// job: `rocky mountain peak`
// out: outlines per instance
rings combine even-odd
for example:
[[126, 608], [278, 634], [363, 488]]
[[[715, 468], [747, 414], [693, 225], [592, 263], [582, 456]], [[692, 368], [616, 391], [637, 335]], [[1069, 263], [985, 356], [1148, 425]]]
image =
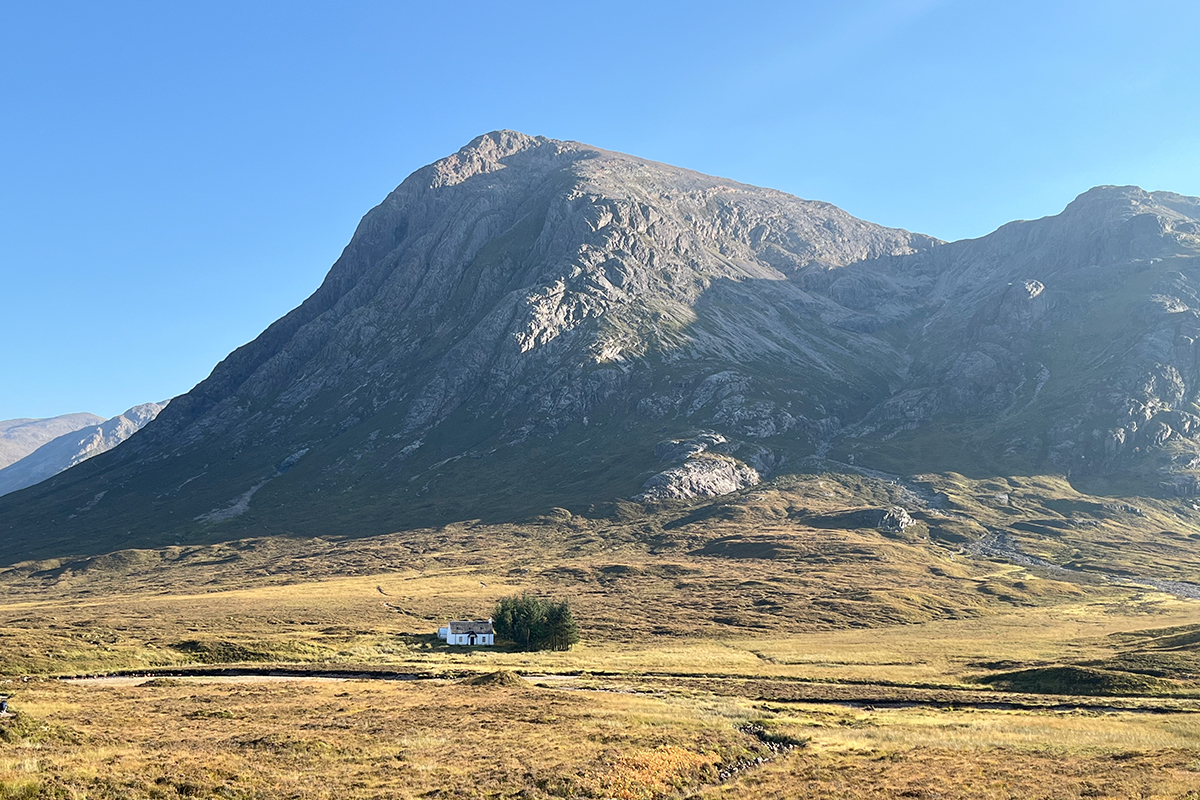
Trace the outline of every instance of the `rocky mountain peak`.
[[[1197, 391], [1196, 259], [1200, 242], [1189, 230], [1195, 199], [1107, 186], [1084, 194], [1059, 216], [1008, 225], [982, 239], [952, 243], [859, 220], [834, 206], [585, 145], [499, 130], [410, 176], [367, 214], [321, 286], [303, 304], [218, 365], [209, 378], [175, 401], [128, 443], [0, 504], [14, 532], [50, 523], [66, 537], [81, 526], [208, 535], [250, 525], [295, 532], [346, 513], [367, 530], [632, 498], [654, 503], [751, 486], [813, 456], [834, 456], [903, 471], [972, 470], [985, 463], [1097, 476], [1123, 470], [1154, 487], [1191, 477]], [[655, 455], [662, 442], [704, 443], [673, 462]]]
[[492, 172], [505, 168], [504, 160], [518, 154], [537, 148], [549, 146], [552, 151], [560, 149], [564, 143], [552, 142], [544, 137], [536, 137], [509, 130], [500, 130], [479, 136], [452, 155], [438, 161], [421, 171], [422, 178], [429, 177], [429, 189], [456, 185], [475, 176]]
[[1136, 186], [1103, 185], [1094, 187], [1076, 197], [1064, 210], [1061, 216], [1065, 218], [1090, 217], [1100, 225], [1112, 219], [1125, 219], [1140, 213], [1153, 213], [1172, 219], [1195, 219], [1200, 213], [1200, 200], [1171, 192], [1148, 191]]
[[1142, 258], [1162, 257], [1174, 247], [1175, 234], [1194, 235], [1200, 215], [1200, 206], [1195, 199], [1167, 192], [1148, 192], [1136, 186], [1097, 186], [1080, 195], [1068, 205], [1061, 214], [1036, 221], [1048, 229], [1046, 236], [1057, 240], [1057, 247], [1074, 249], [1080, 257], [1089, 258], [1095, 263], [1127, 257]]
[[[401, 431], [416, 439], [475, 396], [509, 419], [516, 405], [560, 409], [540, 416], [540, 426], [550, 431], [582, 416], [615, 385], [594, 396], [582, 385], [600, 378], [583, 374], [593, 366], [676, 348], [692, 338], [683, 331], [695, 321], [692, 307], [717, 281], [778, 280], [807, 267], [834, 268], [866, 258], [914, 252], [934, 245], [936, 240], [860, 221], [832, 206], [583, 145], [504, 131], [482, 136], [455, 154], [415, 173], [367, 216], [318, 293], [256, 341], [236, 353], [194, 392], [176, 402], [150, 431], [187, 439], [204, 431], [241, 429], [238, 395], [270, 400], [279, 413], [306, 406], [341, 382], [347, 370], [375, 376], [330, 408], [328, 425], [403, 403], [408, 409]], [[215, 396], [223, 396], [228, 410], [211, 416]], [[527, 419], [513, 426], [514, 433], [528, 427]]]

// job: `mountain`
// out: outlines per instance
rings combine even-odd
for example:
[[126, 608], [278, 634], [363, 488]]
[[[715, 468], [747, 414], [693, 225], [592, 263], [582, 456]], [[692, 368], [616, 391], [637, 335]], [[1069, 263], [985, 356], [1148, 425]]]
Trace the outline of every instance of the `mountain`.
[[0, 496], [31, 486], [79, 463], [109, 450], [124, 441], [156, 417], [166, 403], [148, 403], [136, 406], [113, 418], [75, 430], [53, 439], [18, 461], [0, 470]]
[[17, 551], [40, 554], [267, 533], [377, 533], [450, 520], [513, 520], [557, 506], [600, 513], [621, 501], [659, 502], [729, 492], [828, 456], [901, 473], [953, 471], [976, 476], [1054, 472], [1097, 486], [1182, 497], [1196, 492], [1200, 337], [1200, 200], [1128, 187], [1100, 187], [1082, 195], [1057, 217], [1011, 224], [982, 239], [950, 243], [858, 220], [835, 207], [575, 143], [502, 131], [480, 137], [453, 155], [415, 172], [365, 217], [319, 289], [303, 304], [232, 355], [126, 444], [0, 502], [0, 521]]
[[1085, 192], [1056, 217], [1012, 223], [981, 239], [952, 243], [910, 258], [857, 264], [840, 272], [802, 275], [801, 285], [853, 307], [869, 327], [896, 318], [906, 360], [904, 381], [885, 401], [841, 432], [840, 453], [909, 472], [952, 469], [982, 475], [1064, 473], [1093, 491], [1187, 497], [1200, 493], [1200, 259], [1200, 199], [1111, 185]]
[[101, 417], [88, 413], [76, 413], [41, 419], [24, 418], [0, 421], [0, 470], [30, 454], [44, 444], [60, 436], [103, 421]]

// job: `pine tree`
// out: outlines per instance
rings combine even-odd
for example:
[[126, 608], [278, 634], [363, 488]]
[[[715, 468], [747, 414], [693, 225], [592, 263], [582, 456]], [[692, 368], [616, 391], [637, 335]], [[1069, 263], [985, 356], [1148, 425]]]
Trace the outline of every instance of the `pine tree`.
[[526, 593], [501, 599], [492, 614], [496, 633], [511, 640], [526, 650], [566, 650], [579, 641], [578, 628], [567, 601], [549, 601]]
[[551, 603], [547, 609], [545, 621], [546, 636], [544, 649], [563, 651], [568, 650], [571, 646], [579, 641], [578, 629], [569, 605], [565, 600], [557, 603]]

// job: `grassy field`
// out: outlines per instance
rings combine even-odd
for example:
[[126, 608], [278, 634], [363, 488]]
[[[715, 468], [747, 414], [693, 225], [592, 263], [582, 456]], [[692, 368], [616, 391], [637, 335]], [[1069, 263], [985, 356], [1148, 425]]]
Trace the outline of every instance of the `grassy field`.
[[1200, 714], [1123, 711], [1014, 711], [916, 708], [885, 710], [800, 702], [765, 702], [666, 685], [638, 692], [530, 684], [473, 686], [451, 681], [286, 680], [254, 682], [160, 679], [120, 685], [88, 685], [36, 682], [20, 687], [21, 724], [6, 727], [0, 758], [0, 797], [172, 798], [176, 797], [293, 798], [396, 797], [922, 797], [1193, 798], [1200, 783]]
[[[848, 473], [798, 477], [716, 502], [654, 511], [625, 506], [593, 519], [556, 511], [518, 526], [470, 522], [382, 537], [258, 538], [220, 544], [126, 551], [86, 559], [15, 564], [0, 571], [0, 685], [18, 716], [0, 719], [0, 798], [735, 797], [1198, 798], [1200, 789], [1200, 603], [1138, 581], [1142, 575], [1189, 581], [1199, 565], [1188, 544], [1196, 526], [1180, 511], [1160, 501], [1091, 499], [1048, 477], [981, 483], [956, 475], [932, 476], [917, 490], [946, 493], [938, 507], [911, 502], [913, 487]], [[585, 640], [565, 654], [447, 648], [432, 635], [439, 621], [487, 615], [497, 598], [520, 591], [569, 598]], [[917, 523], [897, 533], [853, 523], [857, 513], [895, 503], [912, 507]], [[1049, 568], [971, 553], [973, 544], [1002, 532]], [[120, 672], [139, 676], [101, 682], [62, 682], [57, 676]], [[234, 665], [244, 672], [287, 668], [304, 676], [214, 675]], [[415, 680], [319, 678], [329, 673], [414, 675]]]

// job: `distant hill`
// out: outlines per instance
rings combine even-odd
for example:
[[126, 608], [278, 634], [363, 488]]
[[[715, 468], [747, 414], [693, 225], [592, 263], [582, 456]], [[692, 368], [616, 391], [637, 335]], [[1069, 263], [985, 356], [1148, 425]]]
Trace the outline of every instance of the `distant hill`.
[[968, 476], [1056, 474], [1094, 490], [1190, 499], [1200, 487], [1200, 199], [1130, 187], [1096, 187], [1050, 218], [1012, 223], [981, 239], [950, 243], [856, 219], [836, 207], [583, 145], [503, 131], [479, 137], [457, 153], [414, 173], [367, 215], [318, 291], [230, 357], [126, 444], [0, 502], [0, 529], [21, 552], [51, 553], [274, 533], [379, 533], [452, 520], [512, 521], [556, 507], [583, 511], [618, 501], [657, 502], [732, 492], [823, 457], [901, 474], [953, 471]]
[[64, 434], [103, 422], [103, 418], [89, 413], [76, 413], [49, 418], [37, 419], [25, 418], [0, 421], [0, 469], [8, 466], [25, 457], [46, 443]]
[[0, 470], [0, 496], [35, 484], [79, 463], [109, 450], [127, 439], [153, 419], [166, 407], [166, 403], [148, 403], [136, 406], [111, 419], [77, 429], [51, 440], [20, 460]]

